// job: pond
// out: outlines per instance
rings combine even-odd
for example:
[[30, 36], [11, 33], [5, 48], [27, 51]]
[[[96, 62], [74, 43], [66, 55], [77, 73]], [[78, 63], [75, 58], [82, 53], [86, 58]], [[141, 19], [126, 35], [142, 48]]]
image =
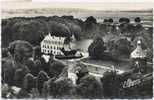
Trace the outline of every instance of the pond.
[[72, 49], [79, 49], [83, 52], [88, 52], [88, 48], [93, 41], [93, 39], [82, 39], [84, 40], [76, 41], [72, 41], [71, 44], [70, 44]]

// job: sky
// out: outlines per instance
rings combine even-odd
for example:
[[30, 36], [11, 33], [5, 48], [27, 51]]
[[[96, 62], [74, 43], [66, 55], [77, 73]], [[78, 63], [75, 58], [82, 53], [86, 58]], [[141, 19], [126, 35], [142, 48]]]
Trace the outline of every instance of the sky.
[[152, 0], [33, 0], [31, 1], [38, 2], [76, 2], [74, 3], [79, 2], [83, 2], [81, 3], [86, 2], [87, 4], [87, 2], [91, 3], [96, 2], [100, 2], [98, 3], [103, 2], [122, 2], [120, 1], [125, 2], [146, 2], [144, 1], [149, 2], [154, 1]]
[[[150, 2], [139, 2], [141, 3], [137, 2], [136, 3], [134, 2], [128, 2], [130, 3], [124, 2], [115, 2], [117, 3], [110, 2], [112, 3], [106, 2], [102, 2], [102, 0], [88, 0], [88, 3], [87, 0], [77, 0], [72, 2], [69, 1], [71, 0], [33, 0], [33, 2], [30, 1], [32, 0], [2, 0], [2, 9], [27, 9], [44, 8], [76, 8], [92, 10], [139, 10], [148, 9], [152, 8], [153, 4]], [[145, 0], [148, 1], [152, 1], [150, 0]], [[45, 2], [45, 1], [49, 1], [50, 2]], [[113, 1], [115, 0], [111, 0], [109, 1]], [[134, 0], [137, 1], [139, 0]], [[42, 1], [40, 2], [37, 1]], [[140, 0], [142, 1], [144, 0]], [[80, 2], [82, 1], [82, 3]]]
[[[3, 2], [31, 2], [33, 0], [0, 0]], [[38, 0], [36, 0], [36, 1], [37, 1]]]

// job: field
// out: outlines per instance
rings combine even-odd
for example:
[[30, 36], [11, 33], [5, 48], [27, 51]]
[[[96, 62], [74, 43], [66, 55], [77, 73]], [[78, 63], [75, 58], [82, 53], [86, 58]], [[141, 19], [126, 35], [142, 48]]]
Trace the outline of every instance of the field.
[[151, 23], [153, 18], [152, 17], [152, 10], [135, 11], [100, 11], [102, 10], [98, 11], [89, 10], [81, 9], [57, 9], [51, 8], [53, 9], [32, 9], [22, 10], [18, 9], [14, 10], [7, 10], [2, 9], [2, 18], [4, 19], [14, 17], [28, 17], [45, 16], [47, 17], [57, 15], [57, 16], [70, 15], [75, 16], [73, 17], [78, 18], [84, 20], [82, 21], [86, 20], [86, 18], [90, 16], [94, 16], [97, 20], [97, 21], [101, 23], [106, 18], [113, 18], [116, 23], [118, 21], [120, 17], [126, 17], [130, 18], [131, 21], [133, 21], [135, 17], [141, 17], [142, 21], [143, 19], [144, 24], [151, 25], [153, 24]]

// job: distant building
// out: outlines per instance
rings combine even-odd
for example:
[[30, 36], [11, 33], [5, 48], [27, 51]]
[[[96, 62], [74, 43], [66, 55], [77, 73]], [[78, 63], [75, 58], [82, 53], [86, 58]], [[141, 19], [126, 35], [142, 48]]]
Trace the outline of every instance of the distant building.
[[51, 36], [50, 32], [43, 40], [41, 43], [41, 52], [47, 54], [51, 54], [52, 53], [54, 55], [58, 55], [62, 54], [61, 50], [59, 49], [63, 48], [64, 44], [64, 41], [66, 37], [63, 37]]

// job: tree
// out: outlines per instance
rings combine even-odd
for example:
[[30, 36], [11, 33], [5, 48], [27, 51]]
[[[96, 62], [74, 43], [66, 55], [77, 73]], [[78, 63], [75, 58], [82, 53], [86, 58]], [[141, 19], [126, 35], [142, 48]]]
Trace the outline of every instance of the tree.
[[46, 81], [48, 81], [49, 77], [50, 78], [46, 72], [42, 71], [40, 71], [37, 76], [36, 83], [36, 87], [37, 87], [40, 94], [42, 94], [42, 92], [43, 86]]
[[128, 18], [123, 17], [119, 19], [120, 24], [121, 23], [126, 22], [124, 23], [129, 23], [130, 21], [130, 19]]
[[50, 64], [49, 65], [49, 76], [52, 77], [58, 77], [62, 72], [65, 67], [65, 65], [63, 63], [56, 61]]
[[68, 37], [71, 36], [69, 27], [64, 23], [55, 21], [50, 21], [49, 24], [49, 30], [52, 36], [53, 35], [60, 36], [64, 36]]
[[92, 30], [94, 30], [97, 23], [97, 20], [92, 16], [91, 16], [87, 18], [84, 23], [84, 30], [88, 32], [88, 33]]
[[19, 99], [23, 98], [27, 98], [34, 97], [35, 96], [33, 92], [32, 91], [35, 87], [35, 77], [31, 74], [29, 73], [25, 75], [23, 79], [23, 85], [21, 89], [17, 95], [17, 98], [21, 98]]
[[19, 27], [14, 34], [16, 37], [13, 38], [29, 41], [31, 44], [38, 45], [39, 45], [43, 38], [43, 33], [46, 33], [47, 29], [45, 26], [44, 28], [45, 24], [46, 23], [42, 23], [36, 20], [31, 20], [27, 21], [28, 20], [24, 21], [20, 21], [19, 23], [14, 24], [14, 28]]
[[37, 47], [34, 47], [33, 53], [34, 51], [33, 56], [34, 60], [35, 60], [41, 57], [42, 53], [41, 52], [41, 47], [39, 46], [35, 46]]
[[30, 71], [31, 74], [35, 76], [37, 75], [38, 71], [38, 67], [36, 65], [35, 61], [34, 61], [30, 59], [29, 58], [26, 62], [25, 60], [25, 65], [27, 66]]
[[74, 19], [74, 17], [70, 15], [71, 16], [67, 16], [65, 15], [60, 18], [62, 18], [72, 20]]
[[113, 23], [114, 22], [112, 18], [110, 18], [107, 20], [111, 23]]
[[74, 35], [76, 40], [79, 40], [80, 39], [81, 31], [81, 27], [79, 25], [72, 23], [68, 23], [68, 26], [70, 30], [72, 36], [73, 35]]
[[29, 42], [20, 40], [18, 40], [10, 43], [8, 48], [9, 50], [9, 51], [14, 58], [13, 59], [17, 62], [23, 63], [24, 62], [30, 57], [32, 56], [32, 52], [33, 50], [32, 46]]
[[[112, 38], [110, 41], [109, 39], [108, 46], [108, 47], [110, 51], [109, 51], [111, 54], [113, 58], [117, 59], [125, 58], [129, 58], [130, 54], [133, 49], [132, 45], [130, 41], [128, 41], [126, 37], [116, 37]], [[118, 58], [117, 57], [118, 55]]]
[[[29, 73], [29, 69], [28, 68], [25, 64], [25, 63], [31, 55], [32, 53], [32, 45], [25, 41], [17, 40], [19, 41], [15, 41], [11, 43], [10, 44], [8, 48], [9, 51], [12, 57], [5, 62], [2, 67], [3, 72], [5, 76], [4, 80], [7, 84], [8, 82], [8, 85], [14, 85], [15, 81], [14, 80], [15, 74], [18, 74], [16, 75], [18, 76], [19, 73], [20, 74], [20, 70], [16, 73], [16, 71], [17, 69], [21, 69], [22, 71], [21, 73], [24, 74]], [[17, 80], [21, 78], [17, 77], [15, 78], [17, 79]], [[19, 76], [21, 77], [20, 75]]]
[[2, 58], [8, 57], [9, 56], [9, 52], [7, 48], [2, 48]]
[[101, 57], [104, 52], [104, 50], [107, 48], [105, 48], [103, 39], [101, 37], [97, 37], [93, 42], [94, 43], [90, 43], [92, 44], [88, 47], [89, 56], [93, 59], [100, 59], [103, 57]]
[[43, 40], [44, 36], [48, 34], [48, 32], [52, 33], [53, 35], [60, 36], [67, 36], [67, 37], [72, 35], [73, 34], [76, 36], [74, 37], [78, 40], [79, 38], [80, 40], [81, 28], [83, 25], [83, 21], [78, 19], [74, 19], [74, 17], [72, 16], [64, 16], [60, 17], [56, 16], [47, 17], [41, 16], [37, 16], [39, 17], [28, 17], [30, 18], [22, 17], [17, 17], [13, 18], [5, 19], [2, 20], [2, 45], [3, 47], [7, 47], [9, 43], [15, 40], [25, 40], [29, 42], [35, 46], [35, 45], [39, 45], [42, 40]]
[[78, 77], [76, 81], [76, 87], [75, 85], [76, 91], [76, 93], [83, 98], [94, 99], [100, 99], [102, 96], [102, 89], [101, 84], [99, 78], [97, 78], [91, 75], [89, 75], [89, 71], [86, 65], [82, 64], [83, 63], [78, 62], [75, 67], [76, 68], [75, 71], [79, 72], [75, 74], [78, 76], [76, 77]]
[[140, 17], [137, 17], [133, 20], [136, 22], [141, 22], [141, 21]]
[[65, 99], [70, 97], [71, 95], [71, 91], [73, 87], [72, 81], [66, 77], [60, 77], [58, 78], [54, 81], [50, 90], [51, 91], [53, 96], [56, 98], [64, 98]]
[[124, 54], [128, 54], [128, 56], [131, 50], [131, 45], [129, 41], [125, 38], [119, 38], [116, 42], [115, 40], [116, 49], [120, 52]]
[[108, 71], [103, 74], [103, 78], [101, 78], [103, 91], [105, 99], [106, 98], [119, 98], [121, 96], [122, 99], [122, 95], [120, 90], [121, 88], [121, 83], [120, 85], [121, 81], [119, 75], [116, 75], [118, 74], [114, 71], [112, 71], [110, 72]]
[[93, 16], [91, 16], [87, 18], [85, 22], [86, 23], [90, 23], [88, 24], [95, 23], [96, 25], [97, 21]]

